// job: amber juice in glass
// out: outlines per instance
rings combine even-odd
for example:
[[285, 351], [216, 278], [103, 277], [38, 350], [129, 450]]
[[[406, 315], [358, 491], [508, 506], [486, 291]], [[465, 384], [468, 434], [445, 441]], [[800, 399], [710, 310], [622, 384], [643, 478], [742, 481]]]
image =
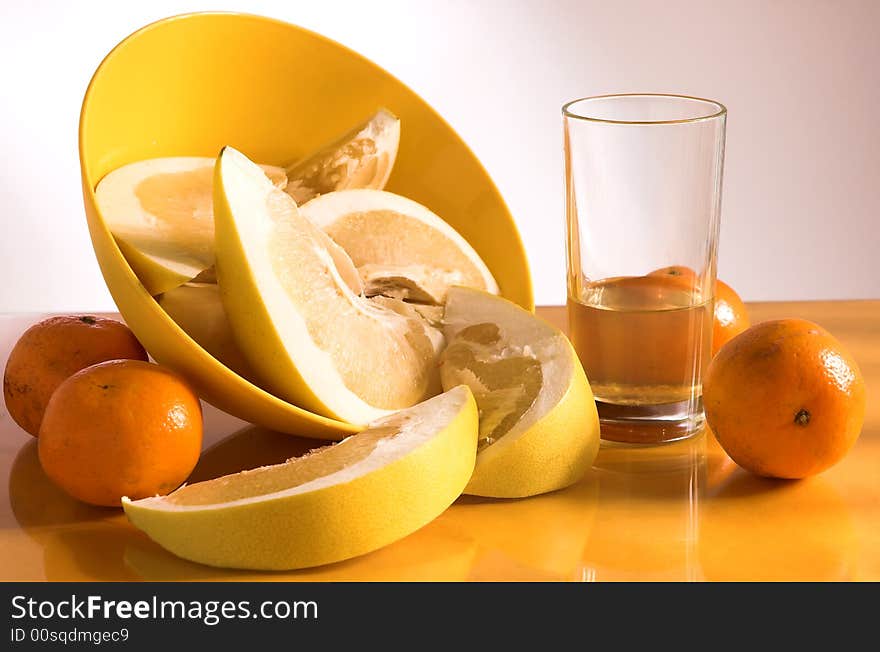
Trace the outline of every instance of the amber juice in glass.
[[565, 105], [568, 250], [568, 305], [570, 337], [588, 376], [599, 410], [602, 438], [607, 441], [650, 444], [680, 439], [699, 432], [703, 422], [702, 379], [710, 358], [725, 110], [712, 101], [664, 95], [630, 95], [588, 98]]
[[[606, 280], [595, 283], [579, 297], [569, 297], [568, 303], [571, 340], [580, 358], [589, 361], [589, 379], [600, 413], [606, 421], [606, 439], [647, 442], [677, 439], [698, 423], [686, 423], [689, 413], [701, 411], [701, 379], [710, 357], [712, 324], [712, 301], [692, 303], [689, 289], [674, 286], [669, 279], [646, 276]], [[628, 424], [636, 427], [627, 429], [611, 422], [637, 416], [650, 423]]]

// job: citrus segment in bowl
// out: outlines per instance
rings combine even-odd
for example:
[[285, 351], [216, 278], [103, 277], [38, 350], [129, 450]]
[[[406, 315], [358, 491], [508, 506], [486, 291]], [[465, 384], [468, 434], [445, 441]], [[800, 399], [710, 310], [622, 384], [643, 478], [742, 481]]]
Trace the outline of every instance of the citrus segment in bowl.
[[380, 109], [370, 118], [308, 156], [287, 166], [287, 175], [290, 181], [285, 189], [299, 205], [319, 195], [348, 188], [365, 188], [380, 189], [384, 187], [392, 170], [397, 154], [400, 137], [400, 120], [387, 109]]
[[[256, 382], [256, 375], [236, 342], [221, 300], [219, 286], [215, 283], [203, 283], [189, 282], [156, 297], [157, 302], [182, 329], [205, 350], [231, 370], [252, 382]], [[430, 327], [426, 331], [438, 353], [446, 343], [439, 328], [442, 315], [442, 307], [406, 303], [400, 300], [377, 295], [370, 300], [405, 316], [423, 321]]]
[[475, 250], [454, 228], [426, 207], [410, 199], [387, 191], [364, 189], [355, 189], [329, 193], [313, 199], [301, 207], [302, 214], [323, 230], [348, 253], [364, 281], [367, 294], [383, 294], [403, 299], [442, 303], [449, 287], [456, 285], [471, 287], [498, 294], [498, 286], [490, 271]]
[[157, 301], [170, 317], [194, 340], [211, 355], [237, 374], [253, 382], [256, 376], [246, 358], [237, 345], [222, 304], [218, 285], [209, 283], [187, 283], [158, 296]]
[[470, 390], [462, 385], [413, 407], [374, 421], [367, 429], [340, 442], [277, 465], [262, 467], [186, 486], [169, 495], [134, 501], [123, 499], [123, 507], [131, 522], [168, 550], [181, 557], [214, 566], [259, 569], [295, 569], [339, 561], [370, 552], [408, 535], [440, 515], [460, 494], [473, 470], [476, 448], [477, 408]]
[[[212, 184], [214, 159], [209, 157], [168, 157], [143, 160], [120, 167], [103, 177], [95, 189], [96, 201], [102, 216], [129, 264], [149, 293], [155, 295], [174, 288], [194, 278], [214, 263], [214, 232], [212, 206]], [[282, 168], [263, 166], [263, 170], [276, 186], [283, 188], [288, 180]]]
[[273, 186], [258, 167], [239, 152], [227, 146], [219, 155], [215, 174], [216, 265], [221, 298], [236, 341], [265, 388], [274, 395], [314, 412], [355, 424], [363, 424], [390, 412], [413, 405], [441, 391], [436, 365], [437, 337], [423, 319], [402, 314], [352, 291], [339, 268], [351, 264], [346, 257], [333, 256], [328, 248], [326, 234], [301, 215], [292, 197]]
[[444, 317], [444, 332], [448, 345], [441, 358], [441, 380], [445, 388], [466, 383], [474, 393], [480, 413], [478, 452], [474, 474], [464, 493], [483, 496], [507, 498], [529, 496], [559, 489], [577, 482], [592, 465], [599, 448], [599, 423], [594, 399], [584, 371], [568, 339], [560, 331], [509, 301], [478, 290], [455, 287], [449, 290]]

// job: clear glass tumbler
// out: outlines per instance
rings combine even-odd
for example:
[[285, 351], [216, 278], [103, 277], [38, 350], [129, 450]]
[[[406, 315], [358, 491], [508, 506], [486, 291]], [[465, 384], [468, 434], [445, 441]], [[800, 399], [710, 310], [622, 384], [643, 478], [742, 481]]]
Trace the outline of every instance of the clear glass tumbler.
[[676, 440], [698, 433], [703, 423], [702, 378], [710, 359], [726, 118], [726, 107], [715, 101], [674, 95], [636, 94], [582, 98], [563, 105], [567, 225], [568, 307], [571, 339], [589, 378], [600, 414], [602, 439], [626, 443], [656, 443]]

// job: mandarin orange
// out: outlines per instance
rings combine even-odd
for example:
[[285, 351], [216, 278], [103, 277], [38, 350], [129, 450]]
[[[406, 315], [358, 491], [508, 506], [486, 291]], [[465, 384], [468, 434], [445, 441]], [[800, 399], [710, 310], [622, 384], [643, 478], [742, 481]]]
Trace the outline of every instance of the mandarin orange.
[[6, 407], [13, 420], [31, 435], [37, 436], [46, 406], [55, 389], [67, 378], [85, 367], [108, 360], [125, 359], [148, 360], [147, 353], [126, 325], [112, 319], [88, 315], [52, 316], [28, 328], [12, 349], [5, 368], [3, 388]]
[[[749, 327], [750, 321], [747, 310], [741, 298], [729, 285], [716, 278], [712, 347], [713, 356], [731, 339]], [[697, 280], [696, 272], [690, 267], [676, 265], [658, 269], [651, 272], [647, 276], [669, 277], [693, 283]]]
[[695, 271], [689, 267], [678, 265], [675, 265], [657, 269], [649, 273], [648, 276], [667, 276], [680, 278], [686, 280], [693, 280], [697, 277]]
[[87, 367], [61, 383], [49, 401], [40, 430], [38, 446], [39, 459], [48, 477], [75, 498], [94, 505], [119, 506], [122, 496], [137, 499], [171, 492], [187, 478], [195, 466], [200, 454], [202, 438], [202, 414], [199, 399], [185, 382], [173, 373], [158, 365], [132, 360], [114, 360]]
[[839, 462], [853, 446], [859, 435], [864, 420], [866, 397], [863, 377], [856, 362], [839, 341], [817, 324], [801, 319], [785, 319], [762, 322], [751, 327], [724, 345], [710, 364], [703, 385], [703, 396], [707, 421], [722, 447], [737, 464], [758, 475], [794, 479], [816, 474]]
[[746, 307], [737, 293], [728, 285], [720, 280], [716, 280], [712, 346], [712, 355], [715, 356], [722, 346], [749, 327], [750, 321]]

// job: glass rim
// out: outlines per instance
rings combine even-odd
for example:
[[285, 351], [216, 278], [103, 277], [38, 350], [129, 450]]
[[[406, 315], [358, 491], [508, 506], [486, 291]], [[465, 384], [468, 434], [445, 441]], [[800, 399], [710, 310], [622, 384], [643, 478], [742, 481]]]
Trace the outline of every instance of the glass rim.
[[[726, 107], [718, 101], [700, 97], [665, 93], [615, 93], [609, 94], [583, 97], [571, 100], [562, 105], [562, 114], [568, 118], [590, 122], [609, 124], [628, 125], [668, 125], [694, 123], [712, 120], [725, 116], [727, 112]], [[621, 120], [593, 117], [573, 112], [572, 105], [591, 100], [614, 99], [630, 97], [663, 98], [673, 98], [705, 103], [715, 107], [715, 111], [709, 114], [688, 118], [665, 120]]]

